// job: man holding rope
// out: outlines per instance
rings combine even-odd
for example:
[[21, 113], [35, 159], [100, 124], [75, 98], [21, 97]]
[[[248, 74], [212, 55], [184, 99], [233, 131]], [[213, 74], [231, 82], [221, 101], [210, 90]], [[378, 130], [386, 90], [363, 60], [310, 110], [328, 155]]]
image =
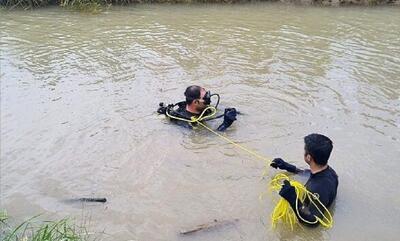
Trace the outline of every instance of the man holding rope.
[[[286, 162], [280, 158], [276, 158], [271, 162], [270, 166], [274, 168], [285, 170], [292, 173], [303, 173], [311, 175], [305, 185], [306, 189], [318, 197], [321, 204], [328, 208], [332, 204], [336, 197], [338, 185], [338, 177], [335, 171], [327, 164], [333, 147], [332, 141], [326, 136], [319, 134], [310, 134], [304, 138], [305, 146], [304, 151], [304, 160], [310, 167], [310, 169], [304, 170], [300, 169], [293, 165]], [[303, 203], [297, 199], [297, 207], [296, 204], [297, 195], [294, 188], [289, 181], [285, 180], [279, 193], [283, 198], [287, 200], [294, 211], [299, 221], [310, 226], [317, 226], [319, 223], [317, 219], [322, 219], [323, 214], [318, 210], [324, 210], [320, 204], [312, 204], [307, 198]]]

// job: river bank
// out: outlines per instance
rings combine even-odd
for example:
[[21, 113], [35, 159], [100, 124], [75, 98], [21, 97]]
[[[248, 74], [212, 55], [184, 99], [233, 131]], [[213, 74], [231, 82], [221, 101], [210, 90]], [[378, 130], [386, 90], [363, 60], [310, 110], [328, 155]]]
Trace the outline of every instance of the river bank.
[[167, 4], [190, 4], [213, 3], [229, 4], [263, 2], [279, 2], [287, 4], [304, 5], [309, 6], [313, 5], [322, 6], [330, 6], [334, 7], [345, 6], [385, 6], [387, 5], [400, 6], [400, 0], [277, 0], [263, 1], [241, 0], [77, 0], [73, 1], [69, 0], [0, 0], [0, 6], [9, 9], [21, 8], [27, 10], [40, 7], [51, 6], [58, 6], [66, 8], [70, 8], [80, 10], [87, 10], [98, 11], [112, 5], [125, 5], [150, 3]]

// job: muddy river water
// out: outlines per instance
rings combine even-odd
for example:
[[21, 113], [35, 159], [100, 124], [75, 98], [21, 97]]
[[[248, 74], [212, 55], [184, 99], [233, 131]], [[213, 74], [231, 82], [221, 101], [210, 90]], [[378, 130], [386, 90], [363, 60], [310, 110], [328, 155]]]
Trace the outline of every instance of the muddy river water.
[[[54, 219], [68, 216], [84, 224], [104, 240], [135, 240], [140, 241], [191, 240], [398, 240], [400, 233], [400, 131], [400, 8], [329, 8], [305, 7], [275, 4], [246, 4], [242, 5], [141, 5], [109, 9], [101, 14], [94, 15], [49, 8], [32, 11], [0, 12], [1, 128], [0, 205], [17, 221], [41, 213]], [[222, 96], [221, 105], [237, 108], [242, 114], [225, 135], [268, 157], [281, 157], [303, 168], [303, 136], [314, 132], [326, 134], [335, 142], [330, 164], [338, 173], [340, 182], [337, 199], [332, 209], [335, 222], [333, 229], [297, 229], [293, 232], [283, 226], [271, 230], [270, 214], [278, 199], [278, 194], [267, 192], [261, 201], [259, 195], [267, 191], [267, 181], [279, 171], [270, 169], [262, 179], [264, 163], [234, 147], [205, 129], [190, 130], [174, 126], [154, 112], [160, 101], [170, 103], [182, 100], [184, 89], [191, 84], [199, 84]], [[240, 219], [234, 224], [186, 236], [179, 235], [179, 230], [215, 220]], [[107, 197], [106, 204], [77, 204], [64, 201], [76, 197]]]

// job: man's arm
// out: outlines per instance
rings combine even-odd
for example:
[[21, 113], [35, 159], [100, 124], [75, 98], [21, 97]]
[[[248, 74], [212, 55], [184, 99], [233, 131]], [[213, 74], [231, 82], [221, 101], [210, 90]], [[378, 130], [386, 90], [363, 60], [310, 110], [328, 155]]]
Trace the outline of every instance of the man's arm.
[[222, 124], [216, 129], [219, 131], [224, 131], [229, 127], [230, 127], [235, 120], [236, 120], [237, 112], [235, 108], [226, 108], [223, 115], [224, 119]]
[[292, 173], [299, 174], [309, 175], [310, 173], [309, 169], [301, 169], [297, 167], [294, 165], [288, 163], [282, 159], [280, 158], [277, 158], [273, 159], [270, 165], [272, 167], [276, 169], [280, 169], [285, 170]]
[[[310, 203], [306, 205], [299, 200], [297, 200], [297, 208], [296, 205], [296, 201], [297, 197], [296, 195], [295, 188], [294, 187], [290, 185], [289, 181], [285, 180], [281, 190], [280, 190], [279, 194], [288, 201], [291, 207], [295, 213], [299, 221], [304, 224], [311, 227], [315, 227], [318, 226], [319, 222], [318, 223], [317, 217], [321, 219], [323, 218], [322, 215], [318, 209], [322, 211], [323, 211], [323, 208], [319, 206], [317, 208], [314, 204]], [[323, 195], [320, 196], [320, 200], [323, 204], [325, 200], [321, 200], [321, 198], [324, 199]]]
[[315, 227], [319, 225], [319, 223], [316, 217], [322, 218], [321, 217], [321, 215], [314, 206], [315, 205], [311, 204], [307, 206], [305, 206], [302, 202], [298, 201], [297, 207], [297, 211], [295, 208], [296, 203], [295, 202], [290, 202], [290, 205], [294, 211], [299, 221], [304, 224], [311, 227]]

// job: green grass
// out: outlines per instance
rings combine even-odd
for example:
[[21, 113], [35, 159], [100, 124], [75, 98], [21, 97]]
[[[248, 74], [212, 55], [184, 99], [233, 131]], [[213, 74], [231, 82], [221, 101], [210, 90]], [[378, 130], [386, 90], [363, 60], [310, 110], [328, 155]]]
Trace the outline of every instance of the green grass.
[[62, 7], [78, 10], [83, 10], [94, 11], [98, 10], [102, 7], [106, 6], [108, 0], [0, 0], [0, 5], [8, 9], [20, 8], [23, 9], [28, 10], [39, 7], [43, 6], [47, 6], [52, 4], [56, 4]]
[[89, 241], [89, 235], [85, 228], [78, 226], [73, 223], [68, 219], [63, 219], [56, 221], [42, 221], [40, 222], [36, 220], [39, 216], [35, 216], [25, 221], [17, 226], [13, 228], [9, 227], [7, 223], [5, 222], [8, 218], [6, 212], [4, 216], [2, 213], [0, 217], [1, 223], [1, 228], [0, 233], [2, 237], [1, 241]]
[[93, 13], [97, 13], [103, 10], [103, 8], [107, 6], [108, 5], [107, 0], [60, 0], [60, 6], [71, 9]]
[[[3, 6], [9, 9], [18, 8], [27, 9], [25, 10], [32, 9], [38, 7], [50, 5], [58, 5], [65, 8], [83, 11], [88, 12], [92, 12], [96, 13], [106, 8], [111, 5], [126, 5], [134, 3], [230, 3], [249, 2], [252, 0], [0, 0], [0, 6]], [[277, 0], [270, 0], [275, 1]]]
[[2, 0], [0, 5], [1, 5], [9, 9], [18, 8], [26, 9], [31, 9], [36, 7], [48, 5], [49, 1], [50, 0]]

